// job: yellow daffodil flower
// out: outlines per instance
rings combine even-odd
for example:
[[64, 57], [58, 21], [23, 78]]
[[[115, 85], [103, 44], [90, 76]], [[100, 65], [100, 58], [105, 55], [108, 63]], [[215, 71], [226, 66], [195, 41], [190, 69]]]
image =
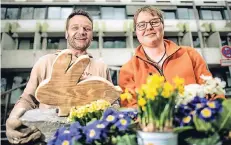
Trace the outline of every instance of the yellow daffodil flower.
[[168, 82], [167, 82], [165, 83], [164, 84], [162, 94], [163, 97], [165, 98], [169, 98], [172, 93], [173, 93], [174, 89], [172, 85]]
[[144, 109], [147, 102], [146, 101], [144, 98], [139, 98], [138, 101], [138, 105], [141, 106], [143, 111], [146, 110]]
[[129, 93], [128, 88], [127, 90], [126, 88], [124, 93], [120, 95], [121, 101], [128, 100], [126, 101], [130, 101], [131, 100], [133, 96]]
[[157, 88], [157, 89], [161, 87], [164, 82], [165, 78], [164, 80], [164, 77], [157, 74], [152, 75], [148, 76], [147, 80], [147, 84], [150, 86]]

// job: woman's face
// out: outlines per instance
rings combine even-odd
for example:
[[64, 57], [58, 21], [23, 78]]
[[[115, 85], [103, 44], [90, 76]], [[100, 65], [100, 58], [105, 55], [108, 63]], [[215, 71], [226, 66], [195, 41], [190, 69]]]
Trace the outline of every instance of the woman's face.
[[163, 24], [158, 16], [159, 15], [153, 15], [150, 13], [145, 11], [141, 11], [143, 12], [140, 12], [137, 18], [136, 23], [136, 34], [138, 39], [141, 44], [142, 45], [148, 47], [155, 47], [158, 43], [162, 42], [164, 34], [164, 28]]

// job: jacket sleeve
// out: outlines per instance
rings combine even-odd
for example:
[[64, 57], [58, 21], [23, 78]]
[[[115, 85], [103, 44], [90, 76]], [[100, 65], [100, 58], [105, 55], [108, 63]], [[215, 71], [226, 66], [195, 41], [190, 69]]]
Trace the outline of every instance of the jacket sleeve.
[[32, 69], [29, 80], [23, 93], [20, 97], [20, 98], [16, 103], [13, 110], [17, 109], [18, 108], [25, 108], [26, 110], [35, 109], [33, 108], [38, 108], [39, 104], [35, 97], [35, 92], [38, 86], [43, 79], [42, 78], [42, 71], [46, 71], [42, 69], [45, 66], [44, 61], [40, 58], [36, 63]]
[[119, 82], [119, 86], [121, 87], [124, 92], [126, 88], [132, 95], [133, 93], [133, 97], [132, 99], [128, 101], [129, 100], [127, 100], [122, 101], [121, 99], [121, 106], [126, 107], [135, 107], [137, 106], [137, 102], [135, 94], [135, 85], [134, 74], [134, 70], [132, 66], [132, 62], [130, 60], [129, 62], [122, 66], [122, 68], [120, 70]]
[[201, 75], [210, 76], [212, 76], [212, 74], [211, 74], [205, 61], [201, 55], [193, 48], [189, 48], [188, 50], [190, 58], [191, 56], [192, 64], [194, 69], [194, 73], [196, 78], [197, 83], [199, 84], [203, 84], [203, 79], [200, 78]]

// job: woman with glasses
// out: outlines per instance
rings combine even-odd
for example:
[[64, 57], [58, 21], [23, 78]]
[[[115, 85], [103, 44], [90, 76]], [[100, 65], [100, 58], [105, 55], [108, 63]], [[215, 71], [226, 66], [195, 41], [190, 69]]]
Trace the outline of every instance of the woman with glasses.
[[[137, 11], [134, 17], [134, 24], [137, 37], [141, 45], [136, 48], [136, 52], [134, 56], [127, 63], [123, 65], [120, 71], [119, 84], [123, 90], [127, 88], [131, 93], [135, 93], [135, 89], [139, 87], [146, 82], [148, 75], [157, 73], [164, 76], [165, 80], [171, 82], [173, 78], [177, 76], [185, 79], [185, 85], [192, 84], [199, 84], [204, 83], [200, 77], [202, 75], [212, 76], [208, 69], [206, 63], [200, 54], [193, 48], [186, 46], [179, 46], [173, 42], [168, 40], [164, 39], [164, 22], [163, 15], [161, 11], [155, 8], [149, 6], [145, 6]], [[121, 102], [122, 106], [127, 107], [135, 107], [137, 103], [136, 98], [135, 98], [128, 102], [127, 101]]]

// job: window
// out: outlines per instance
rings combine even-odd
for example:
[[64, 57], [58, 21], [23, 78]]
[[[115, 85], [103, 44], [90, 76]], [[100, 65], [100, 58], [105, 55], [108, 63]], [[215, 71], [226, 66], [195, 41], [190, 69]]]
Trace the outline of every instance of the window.
[[145, 0], [132, 0], [132, 2], [145, 2]]
[[201, 19], [208, 20], [220, 20], [224, 19], [224, 16], [222, 15], [225, 15], [225, 11], [224, 11], [221, 9], [214, 9], [206, 10], [208, 9], [204, 9], [200, 10], [200, 15]]
[[60, 49], [59, 46], [60, 40], [64, 38], [56, 37], [51, 37], [53, 38], [49, 37], [51, 38], [47, 38], [47, 49]]
[[91, 49], [95, 49], [99, 48], [98, 38], [96, 37], [94, 37], [92, 43], [91, 41], [91, 45], [88, 47]]
[[104, 19], [126, 19], [125, 16], [126, 18], [125, 14], [126, 16], [125, 12], [125, 8], [109, 7], [101, 7], [101, 18]]
[[7, 8], [6, 19], [17, 19], [18, 17], [19, 12], [19, 8]]
[[228, 21], [229, 17], [228, 14], [228, 10], [224, 10], [224, 15], [226, 20], [227, 19]]
[[178, 41], [178, 37], [176, 36], [165, 36], [164, 39], [167, 39], [172, 41], [178, 45], [179, 44]]
[[194, 10], [192, 9], [188, 9], [189, 15], [189, 19], [195, 19]]
[[201, 47], [200, 44], [200, 40], [198, 36], [192, 36], [193, 42], [193, 47], [196, 48], [200, 48]]
[[34, 39], [32, 38], [18, 38], [19, 46], [18, 44], [18, 49], [21, 50], [26, 50], [33, 49], [33, 43]]
[[34, 8], [32, 7], [24, 7], [22, 8], [21, 9], [21, 14], [20, 18], [23, 19], [33, 19], [33, 14]]
[[95, 6], [75, 6], [75, 8], [73, 9], [77, 10], [75, 9], [79, 10], [77, 9], [82, 9], [88, 12], [89, 12], [89, 13], [92, 17], [92, 19], [100, 19], [100, 8], [101, 7], [97, 6], [93, 5]]
[[36, 19], [45, 19], [46, 13], [46, 8], [45, 7], [41, 7], [39, 8], [34, 8], [34, 13], [33, 18]]
[[104, 19], [113, 19], [114, 15], [114, 8], [112, 7], [101, 7], [101, 18]]
[[222, 45], [223, 46], [228, 45], [228, 37], [224, 36], [222, 36], [220, 37]]
[[58, 49], [63, 49], [61, 50], [66, 49], [67, 49], [67, 40], [64, 38], [60, 38], [59, 42]]
[[104, 48], [126, 48], [126, 38], [124, 37], [104, 37], [103, 49]]
[[222, 16], [221, 11], [212, 11], [214, 21], [215, 20], [222, 20], [223, 19]]
[[164, 19], [176, 19], [176, 16], [175, 11], [164, 11]]
[[194, 19], [195, 17], [194, 16], [194, 12], [192, 8], [177, 8], [177, 14], [179, 19]]
[[49, 7], [48, 10], [48, 19], [60, 19], [61, 15], [61, 7]]
[[1, 19], [5, 19], [6, 13], [6, 8], [2, 7], [1, 10]]
[[189, 17], [188, 8], [178, 8], [177, 10], [178, 18], [181, 19], [189, 19]]
[[67, 19], [67, 18], [71, 13], [73, 9], [71, 8], [61, 8], [61, 18], [63, 19]]
[[212, 20], [213, 19], [211, 10], [202, 10], [200, 11], [201, 13], [201, 18], [207, 20]]
[[136, 37], [134, 37], [133, 40], [133, 44], [134, 48], [137, 48], [140, 44], [140, 43]]
[[125, 16], [125, 8], [114, 8], [114, 19], [126, 19]]

